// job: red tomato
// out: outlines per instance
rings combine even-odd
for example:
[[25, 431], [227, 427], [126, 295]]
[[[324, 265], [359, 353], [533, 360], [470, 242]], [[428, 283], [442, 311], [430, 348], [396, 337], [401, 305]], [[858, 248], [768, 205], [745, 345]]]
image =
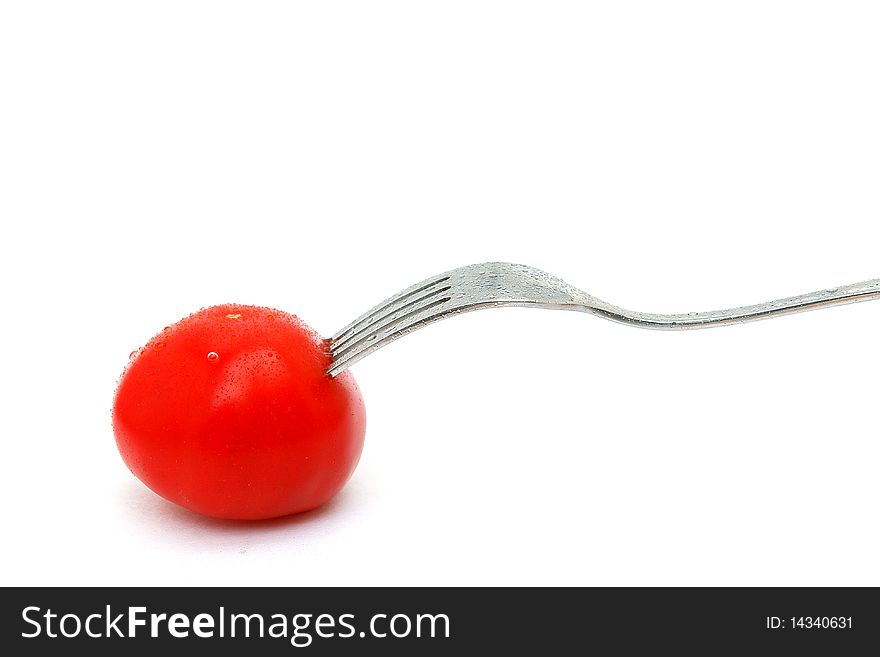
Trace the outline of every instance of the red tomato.
[[281, 311], [252, 306], [226, 305], [204, 309], [167, 328], [133, 356], [120, 381], [113, 405], [113, 427], [120, 453], [131, 471], [156, 493], [191, 510], [211, 516], [234, 519], [263, 519], [305, 511], [323, 504], [341, 489], [359, 461], [365, 430], [365, 409], [357, 385], [348, 371], [332, 379], [326, 372], [331, 360], [324, 340], [296, 317]]

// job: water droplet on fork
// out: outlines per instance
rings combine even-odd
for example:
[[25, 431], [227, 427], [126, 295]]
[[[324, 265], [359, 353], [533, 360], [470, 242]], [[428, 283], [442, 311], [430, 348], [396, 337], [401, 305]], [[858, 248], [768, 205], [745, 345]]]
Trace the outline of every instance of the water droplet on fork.
[[207, 354], [207, 360], [211, 362], [215, 362], [219, 360], [219, 354], [213, 351], [212, 351]]

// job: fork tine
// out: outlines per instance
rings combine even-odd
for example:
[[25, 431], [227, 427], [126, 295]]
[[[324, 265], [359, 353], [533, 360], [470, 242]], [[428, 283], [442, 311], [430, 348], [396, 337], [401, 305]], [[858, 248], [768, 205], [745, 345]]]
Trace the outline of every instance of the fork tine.
[[357, 339], [335, 351], [331, 349], [334, 360], [343, 358], [363, 345], [376, 340], [384, 335], [405, 329], [409, 322], [424, 312], [448, 302], [451, 297], [447, 296], [438, 299], [427, 299], [414, 308], [403, 308], [381, 323], [377, 322], [370, 325], [360, 335]]
[[451, 296], [444, 296], [439, 299], [432, 298], [418, 307], [402, 314], [398, 314], [388, 321], [381, 325], [370, 326], [371, 330], [364, 334], [358, 339], [337, 351], [333, 352], [332, 366], [328, 369], [329, 376], [334, 376], [378, 348], [392, 341], [417, 327], [445, 316], [445, 311], [439, 308], [451, 300]]
[[[360, 339], [364, 334], [380, 330], [387, 320], [397, 315], [403, 311], [418, 307], [423, 303], [449, 290], [452, 286], [448, 285], [440, 287], [432, 285], [426, 287], [431, 290], [413, 298], [414, 294], [401, 297], [393, 307], [383, 314], [374, 313], [369, 320], [340, 338], [331, 342], [331, 352], [335, 355]], [[399, 303], [407, 299], [411, 299], [405, 303]]]
[[373, 321], [379, 315], [392, 313], [401, 306], [403, 302], [434, 286], [449, 280], [449, 275], [441, 275], [432, 277], [407, 288], [385, 300], [343, 328], [331, 337], [331, 343], [335, 344], [349, 336], [353, 333], [362, 329]]

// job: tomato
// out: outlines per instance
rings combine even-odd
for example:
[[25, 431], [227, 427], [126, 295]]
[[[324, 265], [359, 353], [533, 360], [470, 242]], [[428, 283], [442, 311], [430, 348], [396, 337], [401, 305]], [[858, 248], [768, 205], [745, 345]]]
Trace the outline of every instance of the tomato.
[[332, 378], [325, 372], [331, 363], [326, 341], [294, 315], [268, 308], [234, 305], [208, 307], [165, 329], [133, 355], [119, 382], [113, 405], [112, 420], [118, 448], [129, 469], [154, 492], [171, 501], [201, 514], [230, 519], [265, 519], [309, 510], [326, 502], [342, 488], [360, 459], [365, 430], [365, 408], [357, 386], [348, 371]]

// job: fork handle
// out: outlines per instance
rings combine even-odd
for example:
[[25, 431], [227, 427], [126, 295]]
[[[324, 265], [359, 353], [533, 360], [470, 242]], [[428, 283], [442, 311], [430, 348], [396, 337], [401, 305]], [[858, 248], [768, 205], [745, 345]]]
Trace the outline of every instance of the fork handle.
[[758, 304], [714, 311], [676, 314], [658, 314], [627, 310], [596, 299], [582, 310], [613, 321], [642, 328], [665, 330], [681, 330], [705, 328], [735, 324], [765, 319], [827, 307], [863, 302], [880, 298], [880, 279], [874, 279], [863, 282]]

